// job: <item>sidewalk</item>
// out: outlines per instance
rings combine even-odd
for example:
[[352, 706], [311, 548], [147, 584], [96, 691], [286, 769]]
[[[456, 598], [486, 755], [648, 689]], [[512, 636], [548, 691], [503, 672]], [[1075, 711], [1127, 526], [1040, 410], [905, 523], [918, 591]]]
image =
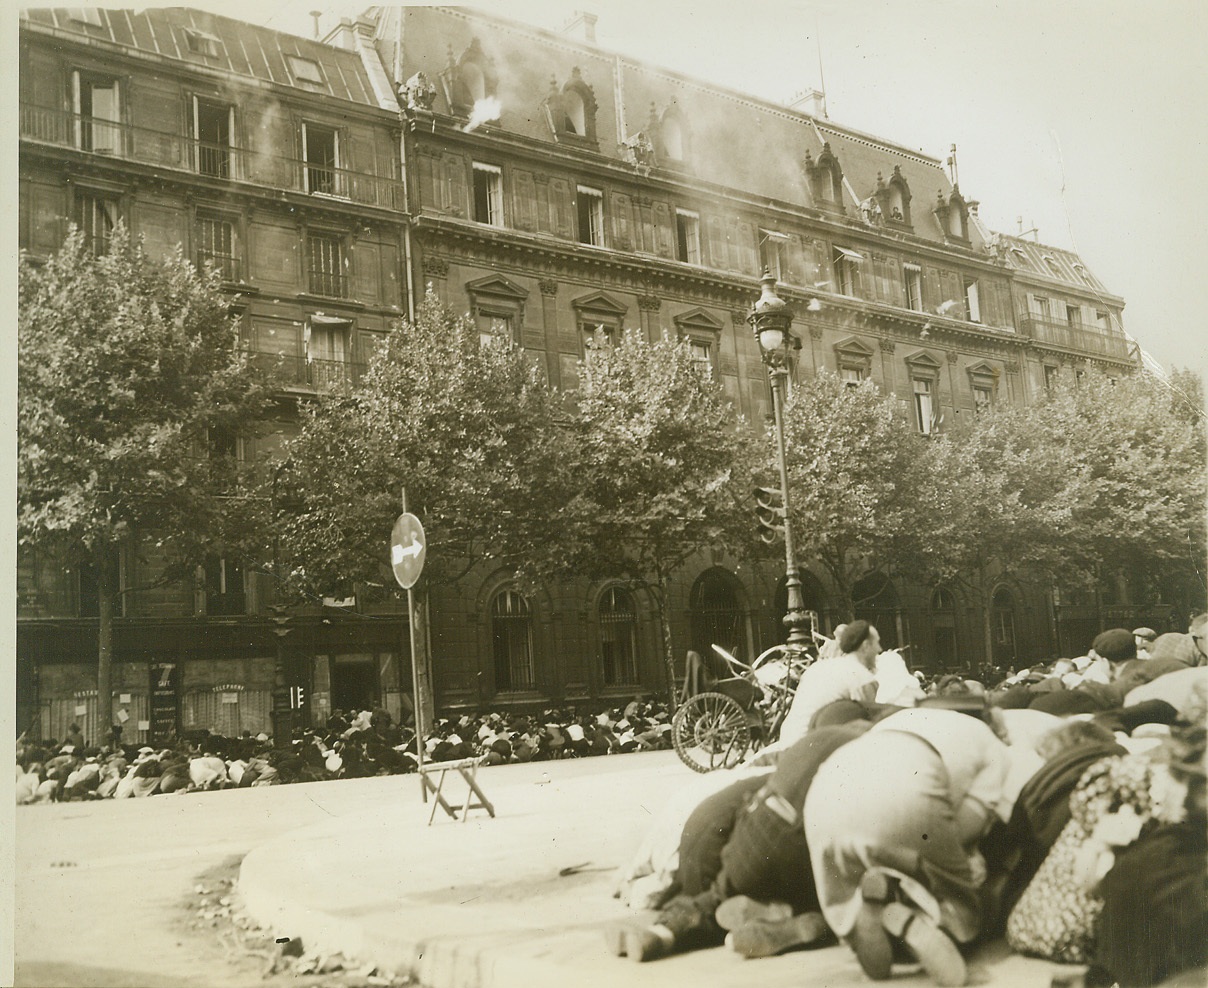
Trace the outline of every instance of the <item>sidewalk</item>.
[[[440, 812], [430, 828], [417, 777], [405, 775], [374, 816], [344, 816], [290, 833], [252, 851], [243, 862], [239, 885], [248, 913], [281, 936], [301, 939], [305, 951], [338, 952], [398, 973], [411, 972], [425, 988], [514, 988], [519, 985], [571, 985], [582, 988], [709, 985], [724, 988], [760, 983], [761, 988], [868, 985], [849, 950], [839, 946], [749, 961], [721, 947], [640, 965], [608, 954], [600, 929], [611, 920], [637, 917], [611, 896], [616, 868], [630, 859], [653, 817], [673, 793], [698, 779], [668, 752], [481, 769], [477, 778], [496, 808], [496, 819], [474, 810], [466, 822], [454, 822]], [[1057, 965], [1016, 957], [1001, 950], [987, 952], [972, 961], [970, 984], [1048, 988]], [[893, 984], [930, 984], [925, 974], [902, 975]], [[459, 806], [465, 790], [459, 777], [446, 783]], [[562, 878], [559, 871], [575, 867], [582, 869]]]

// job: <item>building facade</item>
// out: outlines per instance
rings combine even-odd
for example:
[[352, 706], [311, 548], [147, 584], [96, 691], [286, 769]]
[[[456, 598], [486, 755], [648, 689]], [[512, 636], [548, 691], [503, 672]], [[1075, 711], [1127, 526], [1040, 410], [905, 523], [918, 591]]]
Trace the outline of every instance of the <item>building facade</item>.
[[[26, 12], [21, 27], [21, 243], [35, 258], [57, 248], [72, 218], [98, 246], [119, 215], [158, 252], [175, 246], [222, 269], [251, 346], [283, 374], [279, 421], [243, 454], [268, 458], [291, 427], [291, 402], [356, 379], [378, 335], [429, 287], [488, 331], [508, 333], [559, 387], [573, 389], [587, 339], [630, 329], [684, 337], [739, 411], [757, 423], [771, 414], [767, 377], [746, 318], [766, 267], [797, 311], [798, 380], [826, 368], [852, 381], [872, 378], [922, 433], [941, 431], [998, 403], [1029, 402], [1060, 375], [1130, 373], [1138, 359], [1120, 325], [1122, 306], [1072, 253], [988, 231], [938, 160], [829, 121], [813, 103], [780, 106], [610, 53], [593, 44], [591, 17], [579, 20], [576, 36], [546, 32], [461, 8], [398, 7], [342, 24], [321, 43], [192, 10]], [[641, 594], [619, 584], [566, 584], [526, 597], [503, 572], [484, 566], [457, 592], [434, 593], [428, 618], [438, 708], [608, 703], [665, 688], [654, 608]], [[250, 564], [216, 558], [195, 587], [157, 596], [131, 594], [120, 622], [114, 708], [145, 724], [167, 664], [160, 719], [223, 731], [266, 726], [275, 648], [271, 583]], [[1056, 649], [1058, 625], [1047, 589], [1004, 582], [994, 592], [995, 654], [982, 656], [982, 615], [951, 591], [870, 572], [855, 594], [888, 643], [910, 643], [924, 666], [1028, 662]], [[306, 688], [310, 718], [369, 701], [397, 711], [410, 682], [406, 623], [398, 602], [358, 596], [296, 618], [287, 637], [291, 680]], [[95, 623], [82, 580], [49, 560], [21, 559], [18, 635], [19, 696], [52, 734], [81, 707], [95, 720]], [[784, 592], [775, 572], [750, 572], [721, 553], [704, 553], [683, 570], [670, 599], [676, 642], [700, 650], [721, 642], [750, 657], [779, 639]], [[824, 578], [803, 560], [806, 604], [828, 629], [837, 621]]]

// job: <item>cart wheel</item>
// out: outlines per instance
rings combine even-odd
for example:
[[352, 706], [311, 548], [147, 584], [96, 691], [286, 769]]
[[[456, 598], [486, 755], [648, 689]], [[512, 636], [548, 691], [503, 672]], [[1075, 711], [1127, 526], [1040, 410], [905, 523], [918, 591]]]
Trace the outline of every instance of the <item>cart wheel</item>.
[[677, 710], [672, 722], [672, 738], [674, 747], [680, 759], [694, 771], [705, 773], [718, 768], [731, 768], [740, 763], [751, 741], [750, 721], [738, 702], [725, 694], [714, 692], [704, 692], [691, 697]]

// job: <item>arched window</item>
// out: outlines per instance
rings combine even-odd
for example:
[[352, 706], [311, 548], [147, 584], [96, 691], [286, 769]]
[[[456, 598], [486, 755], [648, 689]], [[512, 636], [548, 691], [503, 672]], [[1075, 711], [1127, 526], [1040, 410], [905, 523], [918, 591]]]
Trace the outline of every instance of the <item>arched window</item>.
[[638, 683], [637, 668], [637, 630], [636, 609], [632, 595], [622, 587], [611, 587], [601, 595], [597, 608], [600, 632], [600, 650], [602, 666], [602, 677], [605, 687]]
[[565, 132], [581, 136], [585, 136], [585, 110], [583, 97], [576, 90], [568, 89], [563, 93], [562, 104], [564, 115], [563, 125]]
[[877, 628], [883, 648], [893, 648], [906, 643], [899, 640], [898, 631], [898, 618], [902, 616], [897, 592], [891, 580], [882, 573], [873, 572], [858, 580], [852, 589], [855, 618], [867, 620]]
[[684, 133], [682, 124], [676, 115], [668, 113], [664, 115], [661, 128], [662, 143], [668, 158], [677, 161], [683, 160], [685, 156], [684, 147]]
[[737, 596], [731, 582], [721, 570], [713, 569], [702, 574], [693, 586], [690, 596], [690, 614], [692, 633], [692, 648], [705, 657], [712, 655], [711, 645], [715, 643], [738, 653], [744, 648], [745, 638]]
[[1015, 607], [1012, 593], [1006, 586], [1000, 586], [994, 593], [992, 599], [992, 645], [993, 649], [992, 660], [994, 664], [1002, 666], [1015, 665]]
[[528, 689], [534, 685], [534, 676], [532, 624], [530, 607], [526, 598], [515, 590], [502, 590], [493, 598], [491, 609], [491, 624], [496, 692]]
[[459, 81], [464, 88], [464, 99], [471, 107], [487, 95], [485, 79], [482, 69], [475, 62], [467, 61], [460, 66], [460, 72]]
[[933, 649], [934, 669], [947, 670], [955, 667], [957, 649], [955, 619], [955, 600], [950, 590], [944, 587], [937, 587], [932, 594], [930, 603], [933, 638]]

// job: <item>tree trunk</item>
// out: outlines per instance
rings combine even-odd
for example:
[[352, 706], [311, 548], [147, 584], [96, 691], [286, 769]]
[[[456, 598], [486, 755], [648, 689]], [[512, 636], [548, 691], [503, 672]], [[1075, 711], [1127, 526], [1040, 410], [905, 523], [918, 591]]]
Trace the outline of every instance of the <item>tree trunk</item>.
[[994, 666], [993, 645], [993, 628], [992, 601], [988, 593], [984, 565], [979, 571], [979, 591], [983, 621], [984, 649], [983, 663], [988, 668]]
[[670, 709], [673, 713], [677, 707], [677, 679], [675, 669], [674, 651], [669, 618], [666, 606], [665, 580], [660, 576], [658, 585], [655, 589], [655, 597], [658, 610], [660, 628], [662, 636], [664, 652], [664, 665], [668, 700]]
[[97, 735], [90, 739], [91, 743], [101, 745], [106, 744], [112, 735], [112, 661], [113, 639], [113, 611], [115, 596], [104, 550], [97, 550], [96, 557], [98, 607], [97, 722], [96, 727]]

